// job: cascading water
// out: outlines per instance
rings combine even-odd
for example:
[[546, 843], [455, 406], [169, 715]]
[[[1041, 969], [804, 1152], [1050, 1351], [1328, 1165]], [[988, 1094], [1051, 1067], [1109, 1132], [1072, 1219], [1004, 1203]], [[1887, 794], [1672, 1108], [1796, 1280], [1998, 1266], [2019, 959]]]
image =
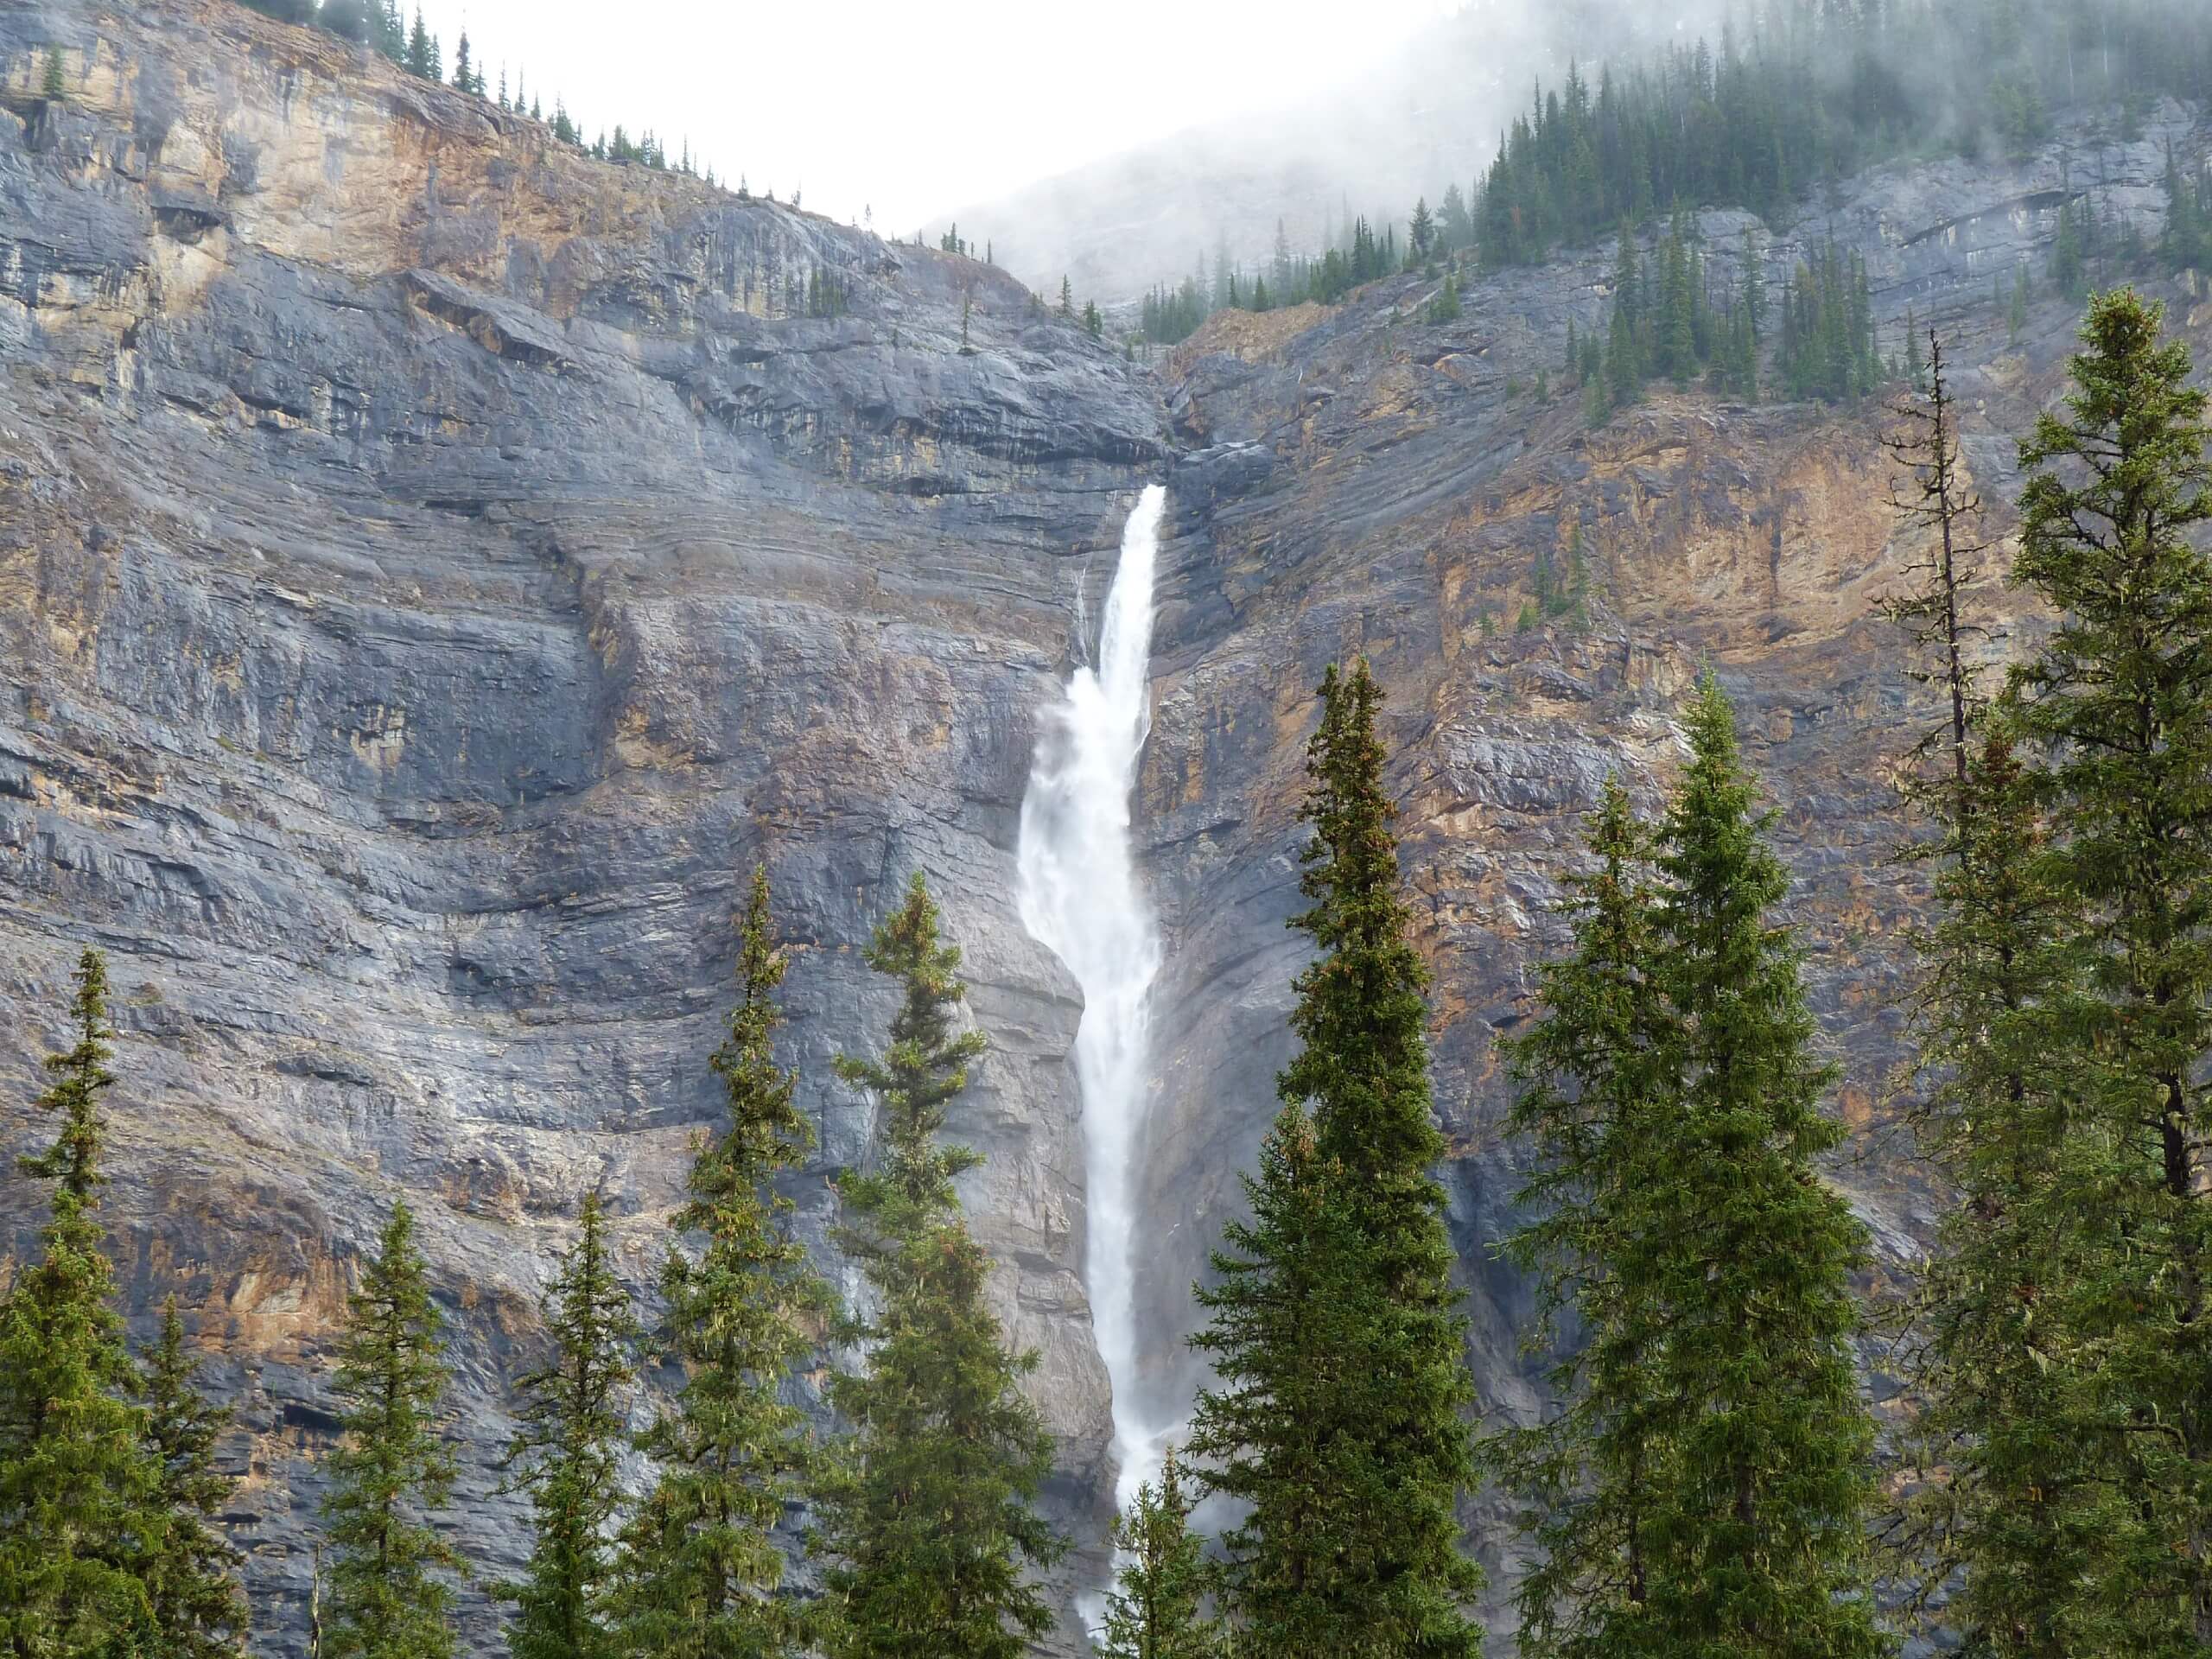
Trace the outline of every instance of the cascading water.
[[1020, 915], [1029, 934], [1056, 953], [1082, 988], [1085, 1003], [1075, 1046], [1088, 1168], [1088, 1239], [1085, 1271], [1097, 1345], [1111, 1380], [1120, 1499], [1125, 1503], [1155, 1467], [1157, 1431], [1140, 1419], [1134, 1270], [1141, 1135], [1147, 1103], [1147, 999], [1161, 959], [1156, 921], [1139, 887], [1131, 847], [1129, 800], [1149, 723], [1148, 661], [1156, 555], [1166, 491], [1157, 485], [1146, 488], [1128, 522], [1101, 628], [1095, 666], [1077, 665], [1059, 704], [1046, 713], [1021, 811], [1018, 860]]

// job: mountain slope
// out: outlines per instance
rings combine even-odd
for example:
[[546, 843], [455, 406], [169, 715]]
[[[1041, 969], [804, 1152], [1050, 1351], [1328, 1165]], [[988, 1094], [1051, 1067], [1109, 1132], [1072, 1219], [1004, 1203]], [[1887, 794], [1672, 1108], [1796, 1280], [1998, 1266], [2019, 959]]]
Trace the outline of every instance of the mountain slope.
[[[1491, 1258], [1517, 1179], [1490, 1036], [1515, 1025], [1586, 805], [1615, 768], [1649, 802], [1679, 760], [1678, 699], [1708, 661], [1740, 702], [1751, 757], [1770, 780], [1859, 1156], [1836, 1172], [1875, 1225], [1886, 1274], [1915, 1249], [1929, 1198], [1878, 1109], [1901, 1051], [1902, 932], [1917, 893], [1885, 858], [1900, 828], [1880, 774], [1919, 715], [1872, 601], [1902, 580], [1878, 409], [1731, 404], [1672, 391], [1592, 433], [1559, 374], [1567, 327], [1603, 321], [1610, 249], [1468, 283], [1459, 322], [1421, 323], [1430, 282], [1393, 277], [1332, 308], [1219, 318], [1151, 374], [1036, 310], [1010, 275], [558, 148], [543, 129], [218, 0], [110, 0], [0, 12], [0, 1090], [24, 1100], [81, 944], [110, 950], [123, 1006], [113, 1221], [137, 1331], [173, 1288], [240, 1415], [237, 1520], [266, 1655], [301, 1653], [318, 1461], [333, 1432], [321, 1358], [360, 1253], [394, 1195], [416, 1200], [458, 1360], [467, 1545], [491, 1576], [519, 1558], [518, 1506], [491, 1496], [508, 1382], [541, 1341], [533, 1300], [583, 1191], [607, 1188], [632, 1283], [648, 1282], [692, 1136], [709, 1122], [739, 883], [765, 858], [793, 963], [789, 1045], [823, 1150], [794, 1193], [819, 1244], [831, 1169], [863, 1154], [868, 1109], [830, 1080], [829, 1056], [870, 1041], [888, 1007], [856, 950], [911, 869], [937, 883], [994, 1045], [954, 1128], [990, 1155], [968, 1195], [1063, 1453], [1052, 1503], [1097, 1565], [1109, 1404], [1078, 1274], [1084, 1217], [1071, 984], [1014, 915], [1014, 842], [1035, 719], [1079, 644], [1072, 624], [1141, 483], [1165, 476], [1173, 502], [1136, 830], [1169, 948], [1159, 998], [1141, 1290], [1160, 1402], [1187, 1396], [1188, 1292], [1269, 1114], [1293, 972], [1298, 764], [1322, 664], [1365, 650], [1386, 681], [1408, 868], [1437, 972], [1437, 1069], [1481, 1391], [1500, 1411], [1533, 1408], [1522, 1288]], [[2015, 346], [1989, 293], [2023, 259], [2040, 271], [2069, 178], [2155, 234], [2166, 141], [2201, 155], [2204, 129], [2169, 105], [2126, 145], [2074, 131], [2022, 168], [1943, 162], [1853, 179], [1767, 249], [1770, 283], [1828, 236], [1867, 257], [1888, 351], [1909, 306], [1953, 336], [1978, 484], [1998, 503], [2016, 487], [2010, 438], [2060, 386], [2074, 308], [2045, 292]], [[1590, 617], [1513, 631], [1539, 556], [1563, 561], [1580, 532]], [[38, 1218], [21, 1183], [0, 1182], [0, 1225], [20, 1250]], [[1717, 276], [1739, 247], [1739, 214], [1704, 219]], [[1993, 560], [1975, 590], [1988, 620], [2016, 620]], [[2202, 356], [2212, 309], [2164, 287]], [[67, 96], [40, 94], [48, 43], [63, 46]], [[493, 1609], [469, 1607], [471, 1650], [496, 1651]], [[1468, 1518], [1495, 1562], [1502, 1517], [1478, 1503]], [[38, 1132], [6, 1114], [8, 1152]]]
[[[797, 1194], [811, 1236], [828, 1221], [827, 1171], [863, 1155], [869, 1109], [830, 1078], [829, 1056], [874, 1040], [890, 1002], [855, 950], [914, 868], [938, 881], [994, 1046], [954, 1127], [991, 1156], [969, 1192], [1012, 1331], [1046, 1356], [1038, 1383], [1063, 1446], [1058, 1512], [1088, 1525], [1109, 1427], [1083, 1287], [1072, 987], [1014, 917], [1012, 848], [1034, 710], [1053, 696], [1085, 553], [1116, 544], [1122, 512], [1163, 454], [1156, 404], [1116, 356], [1042, 316], [1003, 275], [662, 175], [588, 162], [522, 122], [331, 41], [213, 0], [0, 12], [0, 993], [15, 1039], [0, 1050], [6, 1094], [22, 1101], [81, 944], [113, 953], [122, 1034], [112, 1217], [137, 1328], [172, 1288], [240, 1411], [245, 1484], [234, 1511], [264, 1653], [301, 1651], [319, 1456], [331, 1439], [322, 1349], [391, 1198], [412, 1194], [454, 1339], [467, 1551], [489, 1578], [519, 1560], [518, 1501], [492, 1498], [508, 1382], [537, 1342], [537, 1294], [585, 1190], [605, 1186], [632, 1282], [650, 1284], [693, 1136], [712, 1122], [719, 1091], [705, 1065], [733, 993], [731, 908], [755, 859], [770, 866], [780, 934], [798, 954], [785, 1001], [823, 1152]], [[19, 1249], [38, 1219], [27, 1182], [0, 1181], [0, 1221]], [[38, 95], [48, 41], [63, 45], [67, 96]], [[807, 315], [817, 275], [842, 287], [843, 316]], [[479, 1599], [469, 1640], [488, 1651], [495, 1622]], [[10, 1153], [43, 1130], [6, 1114]]]

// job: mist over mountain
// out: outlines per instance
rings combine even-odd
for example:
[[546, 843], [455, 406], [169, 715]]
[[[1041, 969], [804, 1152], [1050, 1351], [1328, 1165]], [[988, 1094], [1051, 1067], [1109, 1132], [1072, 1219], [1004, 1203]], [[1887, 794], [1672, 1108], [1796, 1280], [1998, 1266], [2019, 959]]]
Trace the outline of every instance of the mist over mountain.
[[[2196, 1653], [2211, 1605], [2212, 1135], [2212, 487], [2198, 365], [2212, 360], [2212, 3], [2175, 0], [1768, 0], [1756, 6], [1477, 3], [1337, 89], [1249, 119], [1191, 118], [1120, 156], [890, 238], [700, 160], [645, 97], [603, 137], [381, 0], [30, 0], [0, 7], [0, 1640], [45, 1659], [574, 1659], [543, 1622], [576, 1609], [605, 1659], [1220, 1658], [1217, 1611], [1257, 1659], [1497, 1659], [1555, 1650], [1542, 1618], [1652, 1619], [1574, 1651], [1769, 1658], [1765, 1610], [1788, 1601], [1818, 1659], [2044, 1658], [2024, 1583], [2095, 1654]], [[1623, 1284], [1640, 1327], [1587, 1347], [1548, 1299]], [[1648, 1491], [1666, 1497], [1669, 1595], [1625, 1598]], [[1134, 1569], [1188, 1625], [1179, 1648], [1125, 1640]], [[1944, 1365], [1899, 1351], [1891, 1325], [1949, 1294]], [[841, 93], [832, 51], [761, 72]]]
[[[1402, 233], [1417, 200], [1435, 211], [1453, 188], [1475, 207], [1491, 167], [1573, 73], [1594, 93], [1605, 78], [1652, 86], [1684, 127], [1717, 122], [1728, 66], [1747, 63], [1789, 106], [1768, 118], [1813, 123], [1798, 176], [1784, 180], [1772, 207], [1791, 207], [1872, 160], [1942, 156], [2020, 159], [2046, 132], [2052, 112], [2085, 107], [2116, 117], [2160, 93], [2202, 98], [2205, 15], [2191, 0], [2122, 0], [2093, 8], [2044, 0], [1806, 0], [1648, 6], [1601, 0], [1541, 6], [1510, 0], [1477, 0], [1333, 92], [1234, 122], [1210, 123], [1197, 111], [1188, 129], [993, 201], [965, 204], [926, 227], [932, 246], [945, 226], [1047, 296], [1066, 277], [1077, 295], [1112, 304], [1217, 265], [1262, 270], [1282, 238], [1301, 257], [1350, 245], [1355, 219]], [[1662, 200], [1648, 193], [1635, 214], [1738, 204], [1747, 189], [1711, 168]]]
[[995, 200], [958, 205], [921, 231], [931, 246], [950, 224], [980, 253], [989, 242], [995, 259], [1040, 293], [1056, 293], [1064, 273], [1077, 293], [1105, 303], [1128, 301], [1162, 280], [1173, 283], [1227, 248], [1234, 262], [1257, 262], [1273, 248], [1279, 219], [1295, 249], [1316, 251], [1344, 233], [1357, 214], [1378, 221], [1402, 218], [1420, 194], [1434, 200], [1454, 180], [1465, 189], [1494, 150], [1506, 123], [1524, 106], [1535, 79], [1556, 80], [1573, 61], [1638, 53], [1714, 25], [1722, 13], [1717, 3], [1639, 4], [1623, 0], [1572, 0], [1549, 6], [1517, 0], [1474, 0], [1456, 16], [1429, 27], [1355, 82], [1252, 118], [1217, 124], [1194, 108], [1188, 129]]

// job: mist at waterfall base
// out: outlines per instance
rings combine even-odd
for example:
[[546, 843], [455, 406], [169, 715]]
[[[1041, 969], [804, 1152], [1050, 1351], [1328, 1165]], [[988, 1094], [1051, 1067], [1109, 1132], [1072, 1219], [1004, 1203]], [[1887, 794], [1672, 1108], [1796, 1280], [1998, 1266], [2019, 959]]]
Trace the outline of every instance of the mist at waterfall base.
[[1124, 1506], [1160, 1467], [1161, 1439], [1172, 1426], [1145, 1421], [1139, 1382], [1134, 1257], [1139, 1222], [1147, 1080], [1148, 1000], [1162, 954], [1155, 918], [1140, 887], [1130, 836], [1130, 799], [1149, 723], [1148, 661], [1157, 553], [1166, 493], [1155, 485], [1146, 488], [1127, 523], [1091, 664], [1077, 666], [1058, 703], [1045, 711], [1021, 813], [1018, 859], [1020, 915], [1028, 933], [1055, 953], [1081, 988], [1084, 1005], [1075, 1047], [1086, 1154], [1088, 1229], [1085, 1273], [1096, 1342], [1112, 1385], [1118, 1501]]

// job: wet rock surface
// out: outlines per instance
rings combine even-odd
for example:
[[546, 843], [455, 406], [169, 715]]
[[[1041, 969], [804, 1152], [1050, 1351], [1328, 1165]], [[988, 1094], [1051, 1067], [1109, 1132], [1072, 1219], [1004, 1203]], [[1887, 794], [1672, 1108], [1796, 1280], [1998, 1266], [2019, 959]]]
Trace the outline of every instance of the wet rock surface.
[[[538, 1351], [537, 1296], [584, 1191], [606, 1188], [633, 1283], [650, 1287], [693, 1138], [715, 1120], [711, 1052], [730, 998], [731, 909], [754, 860], [767, 861], [791, 968], [787, 1040], [822, 1146], [792, 1195], [817, 1243], [831, 1218], [828, 1173], [867, 1154], [870, 1109], [830, 1077], [830, 1057], [875, 1040], [892, 1004], [857, 950], [914, 868], [938, 881], [992, 1044], [954, 1126], [989, 1158], [967, 1189], [1010, 1330], [1043, 1356], [1034, 1385], [1063, 1448], [1052, 1507], [1077, 1532], [1093, 1533], [1110, 1416], [1080, 1278], [1084, 1178], [1070, 1046], [1079, 1011], [1071, 985], [1014, 917], [1013, 847], [1034, 718], [1066, 666], [1078, 583], [1166, 452], [1152, 390], [1000, 272], [685, 181], [578, 158], [544, 132], [315, 35], [214, 3], [0, 13], [0, 991], [16, 1035], [0, 1055], [9, 1096], [25, 1100], [82, 944], [112, 953], [122, 1037], [111, 1216], [137, 1328], [172, 1290], [239, 1417], [233, 1533], [247, 1550], [260, 1653], [302, 1652], [318, 1462], [334, 1430], [321, 1362], [362, 1251], [396, 1195], [415, 1201], [452, 1332], [467, 1552], [486, 1580], [513, 1568], [525, 1545], [518, 1503], [493, 1495], [512, 1378]], [[20, 1249], [41, 1217], [27, 1182], [0, 1183], [0, 1222]], [[35, 95], [49, 40], [65, 47], [67, 97]], [[470, 1650], [495, 1650], [493, 1611], [479, 1599], [467, 1612]], [[43, 1130], [9, 1113], [10, 1152]]]
[[[693, 1138], [711, 1124], [740, 883], [765, 859], [791, 950], [788, 1046], [823, 1145], [793, 1192], [810, 1239], [823, 1241], [832, 1171], [864, 1155], [873, 1125], [828, 1062], [880, 1032], [890, 1003], [857, 951], [911, 869], [934, 878], [993, 1045], [954, 1127], [989, 1156], [967, 1194], [1063, 1455], [1051, 1503], [1096, 1563], [1109, 1406], [1080, 1281], [1084, 1180], [1072, 1067], [1076, 990], [1014, 916], [1014, 842], [1034, 727], [1101, 596], [1135, 489], [1165, 474], [1172, 499], [1137, 835], [1166, 928], [1142, 1284], [1163, 1402], [1188, 1389], [1189, 1290], [1268, 1119], [1294, 972], [1299, 766], [1322, 665], [1364, 650], [1386, 679], [1408, 869], [1437, 982], [1437, 1078], [1482, 1391], [1499, 1412], [1535, 1408], [1523, 1289], [1491, 1258], [1518, 1180], [1491, 1040], [1521, 1020], [1586, 810], [1611, 772], [1656, 804], [1681, 753], [1674, 714], [1702, 663], [1729, 687], [1771, 798], [1855, 1153], [1835, 1171], [1876, 1228], [1887, 1276], [1925, 1232], [1930, 1198], [1883, 1110], [1903, 1049], [1903, 937], [1919, 894], [1887, 859], [1901, 828], [1883, 775], [1922, 715], [1873, 602], [1905, 580], [1878, 410], [1737, 404], [1673, 390], [1592, 433], [1560, 373], [1566, 330], [1603, 320], [1611, 250], [1467, 283], [1460, 322], [1420, 322], [1433, 281], [1408, 274], [1332, 308], [1220, 319], [1152, 373], [1050, 316], [1002, 272], [681, 180], [578, 158], [539, 127], [217, 0], [0, 11], [0, 1088], [26, 1100], [83, 944], [112, 953], [122, 1038], [111, 1218], [137, 1330], [173, 1290], [238, 1418], [234, 1534], [247, 1550], [261, 1654], [301, 1653], [319, 1460], [334, 1432], [321, 1361], [363, 1249], [394, 1196], [416, 1202], [453, 1336], [468, 1548], [489, 1579], [520, 1559], [522, 1511], [493, 1493], [511, 1378], [538, 1353], [537, 1297], [583, 1192], [607, 1189], [633, 1283], [648, 1287]], [[2063, 193], [2096, 178], [2100, 204], [2155, 232], [2164, 145], [2204, 136], [2170, 107], [2128, 143], [2075, 133], [2022, 168], [1943, 162], [1868, 175], [1762, 244], [1770, 281], [1830, 236], [1867, 256], [1890, 352], [1909, 307], [1954, 340], [1976, 483], [1994, 503], [2014, 491], [2010, 438], [2059, 387], [2074, 309], [2042, 289], [2018, 343], [1990, 293], [2024, 259], [2040, 275]], [[1516, 631], [1540, 554], [1565, 571], [1581, 550], [1584, 608]], [[1997, 555], [1974, 590], [1999, 656], [2019, 611]], [[0, 1227], [22, 1249], [40, 1216], [22, 1183], [0, 1183]], [[1737, 257], [1742, 215], [1702, 216], [1716, 280]], [[2212, 314], [2176, 287], [2176, 318], [2202, 348]], [[493, 1610], [468, 1607], [470, 1650], [497, 1652]], [[67, 95], [39, 95], [48, 44], [63, 47]], [[1497, 1565], [1501, 1512], [1485, 1501], [1468, 1518]], [[0, 1115], [9, 1152], [41, 1131]]]
[[[1892, 857], [1910, 827], [1887, 781], [1918, 734], [1941, 718], [1905, 675], [1901, 638], [1876, 615], [1923, 551], [1891, 515], [1889, 399], [1855, 408], [1746, 404], [1657, 385], [1645, 404], [1592, 432], [1564, 369], [1568, 323], [1585, 337], [1608, 321], [1614, 250], [1595, 247], [1537, 270], [1462, 275], [1462, 319], [1443, 326], [1422, 321], [1441, 276], [1387, 278], [1339, 308], [1217, 318], [1171, 358], [1164, 392], [1180, 454], [1170, 479], [1179, 533], [1164, 556], [1154, 721], [1139, 814], [1169, 944], [1156, 1014], [1160, 1102], [1148, 1158], [1163, 1207], [1139, 1306], [1158, 1311], [1150, 1385], [1165, 1402], [1185, 1400], [1197, 1372], [1172, 1339], [1197, 1318], [1187, 1293], [1275, 1108], [1260, 1080], [1289, 1056], [1281, 1021], [1302, 950], [1282, 925], [1296, 908], [1297, 807], [1312, 690], [1328, 661], [1366, 652], [1385, 683], [1405, 860], [1435, 987], [1436, 1100], [1454, 1152], [1447, 1183], [1471, 1313], [1473, 1359], [1487, 1410], [1522, 1417], [1539, 1408], [1538, 1366], [1519, 1351], [1529, 1310], [1526, 1287], [1493, 1258], [1522, 1172], [1499, 1130], [1511, 1096], [1492, 1045], [1527, 1020], [1536, 963], [1566, 938], [1557, 908], [1588, 811], [1612, 773], [1654, 812], [1684, 753], [1675, 715], [1705, 665], [1736, 699], [1747, 758], [1765, 783], [1775, 840], [1798, 879], [1787, 908], [1807, 947], [1809, 995], [1844, 1076], [1834, 1101], [1854, 1135], [1833, 1173], [1874, 1230], [1876, 1287], [1893, 1281], [1928, 1233], [1934, 1199], [1894, 1110], [1908, 1053], [1906, 942], [1923, 889]], [[1883, 354], [1903, 359], [1907, 315], [1942, 329], [1993, 548], [1974, 572], [1972, 600], [1992, 671], [2036, 623], [2005, 580], [2018, 478], [2012, 442], [2062, 391], [2079, 307], [2053, 292], [2046, 274], [2061, 202], [2080, 199], [2151, 245], [2160, 231], [2166, 145], [2201, 156], [2208, 135], [2189, 111], [2164, 106], [2131, 140], [2077, 129], [2020, 167], [1949, 162], [1870, 173], [1777, 231], [1730, 212], [1697, 216], [1716, 286], [1733, 279], [1748, 226], [1770, 284], [1833, 241], [1867, 261]], [[2212, 317], [2196, 280], [2145, 279], [2206, 364]], [[1586, 589], [1580, 607], [1517, 627], [1542, 562]], [[1487, 1498], [1468, 1512], [1497, 1586], [1509, 1565], [1504, 1510]], [[2027, 268], [2036, 296], [2018, 340], [2006, 324], [2014, 270]], [[1892, 1395], [1868, 1345], [1877, 1399]]]

